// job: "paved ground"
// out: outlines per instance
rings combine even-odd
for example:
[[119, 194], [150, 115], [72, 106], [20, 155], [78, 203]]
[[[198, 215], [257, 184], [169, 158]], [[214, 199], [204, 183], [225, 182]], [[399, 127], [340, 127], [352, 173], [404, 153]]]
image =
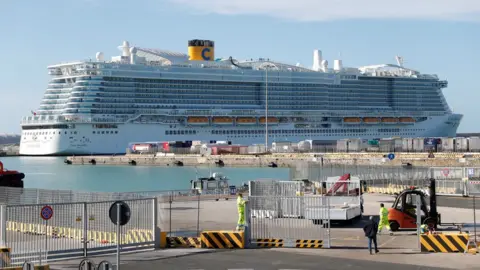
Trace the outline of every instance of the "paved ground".
[[[478, 260], [476, 256], [456, 254], [420, 254], [407, 250], [387, 250], [381, 249], [381, 253], [374, 255], [369, 255], [366, 249], [345, 251], [340, 250], [286, 249], [242, 250], [210, 250], [192, 249], [188, 250], [180, 249], [171, 249], [122, 256], [121, 270], [156, 269], [183, 270], [229, 270], [246, 270], [250, 269], [273, 270], [318, 270], [340, 270], [344, 269], [353, 270], [359, 269], [380, 270], [403, 270], [407, 269], [438, 270], [454, 269], [461, 270], [471, 270], [478, 269]], [[51, 265], [51, 269], [78, 269], [80, 259]], [[115, 256], [109, 257], [99, 257], [90, 259], [97, 264], [104, 259], [114, 263]]]
[[[468, 197], [448, 196], [437, 196], [437, 202], [438, 206], [445, 207], [464, 208], [469, 209], [473, 209], [473, 197]], [[480, 209], [480, 198], [475, 198], [476, 209]]]

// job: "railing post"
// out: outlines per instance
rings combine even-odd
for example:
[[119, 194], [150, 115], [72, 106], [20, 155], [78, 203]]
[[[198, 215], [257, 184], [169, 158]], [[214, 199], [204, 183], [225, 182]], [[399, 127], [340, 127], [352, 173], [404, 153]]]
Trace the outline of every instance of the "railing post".
[[1, 225], [0, 232], [0, 245], [6, 245], [6, 239], [7, 239], [6, 235], [7, 229], [6, 231], [7, 223], [7, 205], [1, 205], [0, 208], [0, 227]]
[[84, 202], [83, 205], [83, 243], [84, 253], [84, 257], [85, 259], [88, 255], [88, 222], [87, 203]]
[[157, 249], [161, 247], [161, 236], [160, 230], [161, 230], [158, 225], [158, 216], [159, 218], [158, 211], [158, 198], [156, 197], [154, 197], [152, 202], [153, 204], [153, 225], [152, 223], [153, 228], [154, 244], [154, 248]]
[[247, 199], [245, 202], [244, 218], [245, 222], [244, 231], [244, 247], [246, 248], [250, 248], [251, 241], [250, 243], [251, 228], [250, 225], [251, 225], [250, 214], [250, 197], [248, 201]]

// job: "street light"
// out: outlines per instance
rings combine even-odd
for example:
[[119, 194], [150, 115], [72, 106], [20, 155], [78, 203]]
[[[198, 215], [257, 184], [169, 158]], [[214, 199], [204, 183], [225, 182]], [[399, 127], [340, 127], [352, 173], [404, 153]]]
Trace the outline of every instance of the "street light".
[[268, 66], [265, 66], [265, 152], [269, 151], [268, 150]]

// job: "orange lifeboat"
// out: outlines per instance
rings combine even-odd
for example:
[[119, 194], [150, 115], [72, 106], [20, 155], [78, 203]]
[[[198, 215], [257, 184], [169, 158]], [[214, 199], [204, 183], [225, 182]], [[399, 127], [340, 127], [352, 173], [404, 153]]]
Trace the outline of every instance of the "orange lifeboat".
[[[268, 123], [275, 124], [279, 122], [278, 118], [274, 117], [268, 117]], [[265, 117], [260, 117], [259, 120], [260, 123], [264, 124], [265, 122]]]
[[393, 117], [384, 117], [381, 119], [382, 123], [392, 124], [397, 123], [398, 123], [398, 119]]
[[415, 119], [411, 117], [400, 117], [399, 120], [402, 123], [415, 123]]
[[3, 164], [4, 163], [0, 162], [0, 186], [9, 187], [23, 188], [24, 186], [23, 180], [25, 176], [26, 175], [17, 171], [4, 170]]
[[216, 124], [231, 124], [233, 123], [233, 119], [229, 117], [214, 117], [213, 119], [213, 123]]
[[380, 122], [379, 118], [373, 117], [364, 117], [363, 120], [364, 123], [375, 124], [379, 123]]
[[188, 117], [187, 122], [189, 124], [204, 125], [209, 124], [209, 118], [207, 117]]
[[257, 122], [256, 118], [250, 117], [237, 117], [236, 119], [236, 123], [238, 124], [245, 125], [249, 125], [256, 124]]
[[345, 117], [343, 120], [344, 123], [353, 124], [357, 124], [361, 122], [361, 119], [358, 117]]

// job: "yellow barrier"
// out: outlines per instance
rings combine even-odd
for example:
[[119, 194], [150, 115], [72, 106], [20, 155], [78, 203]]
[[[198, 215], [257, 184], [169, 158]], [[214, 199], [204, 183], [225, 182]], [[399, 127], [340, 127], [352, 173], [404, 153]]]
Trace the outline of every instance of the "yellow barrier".
[[169, 248], [200, 248], [201, 246], [201, 239], [198, 237], [166, 237], [166, 246]]
[[322, 248], [323, 246], [323, 240], [296, 240], [296, 248]]
[[244, 232], [238, 231], [205, 231], [201, 233], [201, 244], [202, 248], [214, 248], [218, 249], [235, 248], [244, 249]]
[[[35, 224], [7, 221], [6, 230], [18, 232], [26, 234], [39, 235], [45, 235], [45, 234], [54, 238], [67, 238], [80, 240], [84, 240], [84, 232], [83, 228], [60, 227], [50, 226], [45, 227], [43, 224]], [[153, 234], [152, 230], [136, 229], [132, 229], [121, 235], [121, 244], [129, 244], [145, 242], [150, 242], [154, 240]], [[112, 243], [116, 244], [117, 235], [116, 232], [110, 232], [91, 230], [87, 230], [87, 241], [96, 242], [106, 244]]]
[[421, 252], [440, 252], [444, 253], [459, 252], [464, 252], [467, 246], [469, 235], [467, 234], [431, 234], [425, 235], [421, 235], [420, 241], [421, 243]]
[[283, 247], [283, 239], [256, 239], [256, 246], [259, 247]]

